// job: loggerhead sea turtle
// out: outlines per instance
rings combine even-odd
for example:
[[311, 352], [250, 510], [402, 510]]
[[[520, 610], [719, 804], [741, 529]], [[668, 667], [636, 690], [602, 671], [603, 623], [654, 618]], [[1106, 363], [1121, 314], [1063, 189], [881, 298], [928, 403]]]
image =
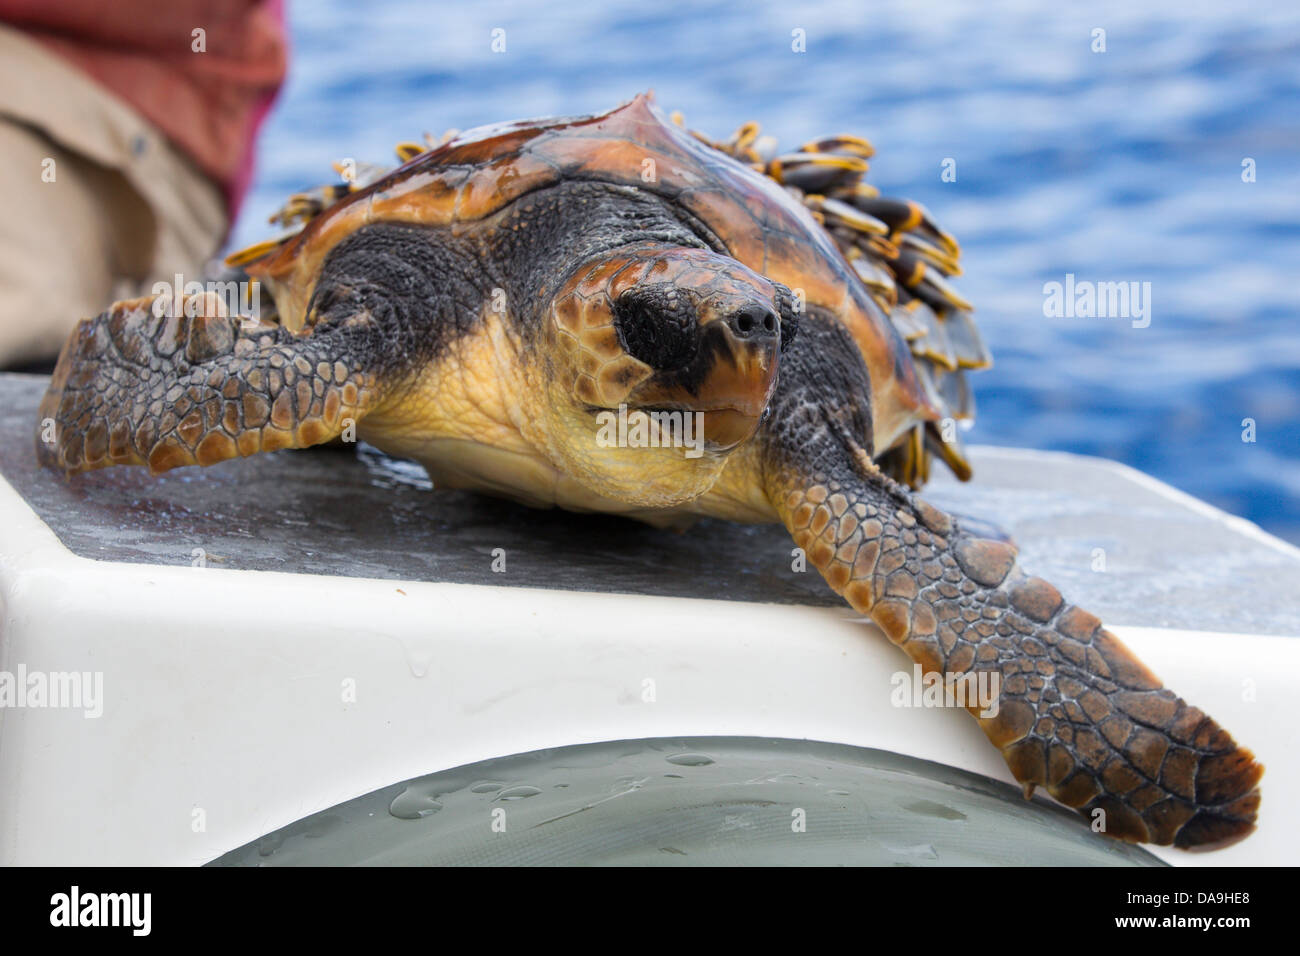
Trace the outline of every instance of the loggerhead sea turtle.
[[[968, 532], [959, 521], [914, 496], [936, 453], [963, 479], [970, 468], [948, 425], [972, 412], [964, 371], [990, 362], [965, 303], [943, 278], [957, 273], [957, 244], [915, 203], [884, 199], [861, 181], [872, 147], [856, 137], [833, 137], [778, 156], [752, 123], [716, 144], [662, 118], [646, 94], [604, 115], [511, 123], [453, 136], [439, 145], [398, 147], [404, 165], [296, 196], [276, 218], [293, 231], [231, 258], [271, 291], [275, 304], [256, 321], [227, 315], [211, 295], [187, 297], [182, 308], [158, 309], [153, 298], [119, 302], [69, 335], [39, 414], [56, 422], [52, 441], [37, 441], [41, 461], [71, 473], [117, 464], [144, 464], [154, 471], [330, 441], [355, 422], [359, 436], [393, 454], [422, 461], [437, 485], [504, 495], [534, 505], [617, 513], [666, 524], [701, 515], [748, 522], [782, 522], [830, 586], [929, 672], [996, 671], [1001, 689], [996, 717], [969, 708], [1029, 795], [1037, 785], [1094, 820], [1103, 809], [1106, 834], [1127, 840], [1211, 849], [1243, 838], [1254, 828], [1262, 767], [1210, 718], [1169, 691], [1096, 617], [1065, 602], [1053, 585], [1020, 572], [1012, 545]], [[612, 412], [647, 415], [649, 442], [599, 440]], [[669, 413], [698, 423], [703, 439], [688, 448]]]

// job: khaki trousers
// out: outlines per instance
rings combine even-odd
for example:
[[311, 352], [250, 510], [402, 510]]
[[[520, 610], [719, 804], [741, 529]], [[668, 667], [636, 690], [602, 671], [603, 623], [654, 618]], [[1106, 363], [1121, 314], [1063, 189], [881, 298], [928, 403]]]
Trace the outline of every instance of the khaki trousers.
[[0, 368], [54, 359], [76, 321], [95, 315], [115, 300], [147, 294], [155, 281], [202, 279], [204, 267], [219, 250], [229, 223], [221, 191], [151, 125], [89, 78], [18, 31], [0, 23], [0, 295]]

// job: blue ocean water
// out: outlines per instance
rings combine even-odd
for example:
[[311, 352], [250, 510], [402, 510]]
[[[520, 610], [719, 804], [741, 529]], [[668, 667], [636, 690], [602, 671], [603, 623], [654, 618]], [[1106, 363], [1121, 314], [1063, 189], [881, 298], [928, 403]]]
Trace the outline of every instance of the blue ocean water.
[[[1090, 5], [1086, 12], [1047, 2], [696, 3], [611, 0], [597, 4], [431, 4], [414, 0], [291, 0], [291, 77], [263, 133], [256, 183], [234, 232], [234, 244], [266, 237], [265, 219], [290, 191], [334, 178], [328, 164], [343, 157], [388, 162], [395, 142], [506, 119], [600, 111], [652, 87], [664, 109], [681, 109], [692, 127], [721, 136], [753, 118], [789, 146], [835, 131], [866, 135], [878, 149], [868, 178], [886, 192], [921, 200], [962, 243], [965, 271], [958, 286], [974, 303], [997, 365], [974, 378], [980, 412], [969, 441], [1088, 453], [1123, 461], [1297, 542], [1300, 537], [1300, 10], [1295, 4], [1152, 2]], [[1125, 318], [1045, 318], [1044, 283], [1078, 280], [1150, 282], [1150, 325], [1141, 329]], [[955, 160], [956, 182], [941, 181], [944, 160]], [[1093, 52], [1096, 29], [1105, 30], [1105, 52]], [[1254, 160], [1255, 182], [1242, 181], [1246, 159]], [[504, 30], [504, 53], [491, 49], [496, 29]], [[794, 31], [803, 31], [805, 53], [792, 50]], [[1246, 418], [1254, 421], [1254, 442], [1242, 441]]]

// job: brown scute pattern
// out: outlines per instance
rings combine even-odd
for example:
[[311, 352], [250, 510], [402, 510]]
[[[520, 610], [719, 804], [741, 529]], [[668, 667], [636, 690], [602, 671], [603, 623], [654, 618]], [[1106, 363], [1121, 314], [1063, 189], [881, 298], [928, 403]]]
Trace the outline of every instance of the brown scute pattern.
[[871, 616], [891, 640], [927, 669], [953, 675], [986, 670], [999, 672], [1002, 684], [997, 717], [977, 718], [989, 739], [1000, 748], [1014, 776], [1030, 790], [1038, 785], [1091, 820], [1096, 809], [1105, 811], [1106, 833], [1125, 840], [1208, 850], [1240, 840], [1254, 829], [1262, 767], [1209, 717], [1168, 690], [1097, 618], [1064, 602], [1054, 586], [1020, 572], [1009, 544], [970, 537], [936, 515], [937, 510], [881, 476], [803, 479], [791, 468], [774, 498], [798, 546], [857, 611]]
[[359, 419], [375, 398], [373, 378], [338, 361], [328, 333], [298, 338], [277, 325], [257, 325], [223, 315], [207, 301], [190, 317], [181, 306], [176, 316], [154, 316], [150, 298], [117, 303], [95, 319], [81, 321], [70, 335], [40, 408], [40, 421], [55, 420], [54, 444], [43, 443], [38, 425], [37, 448], [40, 461], [71, 474], [119, 464], [147, 465], [154, 473], [185, 465], [207, 465], [272, 449], [305, 447], [337, 436], [345, 419]]

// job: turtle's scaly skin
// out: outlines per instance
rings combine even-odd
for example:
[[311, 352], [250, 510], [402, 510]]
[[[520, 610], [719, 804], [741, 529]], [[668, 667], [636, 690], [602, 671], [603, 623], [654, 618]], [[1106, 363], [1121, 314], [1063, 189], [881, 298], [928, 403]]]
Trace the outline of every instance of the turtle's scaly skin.
[[952, 676], [987, 670], [1000, 676], [997, 716], [981, 717], [979, 706], [967, 707], [1029, 794], [1036, 785], [1093, 820], [1101, 809], [1106, 833], [1127, 840], [1209, 850], [1235, 842], [1253, 831], [1263, 768], [1214, 721], [1170, 691], [1094, 616], [1069, 604], [1051, 584], [1021, 572], [1012, 545], [963, 533], [957, 521], [878, 472], [859, 439], [864, 427], [858, 401], [834, 406], [827, 396], [868, 393], [860, 364], [834, 359], [848, 351], [834, 346], [843, 333], [832, 325], [806, 328], [785, 357], [761, 470], [763, 483], [783, 522], [832, 587], [871, 619], [925, 671]]
[[[940, 277], [956, 273], [956, 245], [914, 204], [881, 199], [859, 181], [871, 148], [850, 136], [821, 141], [788, 156], [768, 155], [747, 125], [729, 143], [711, 144], [665, 121], [641, 98], [602, 117], [513, 124], [468, 134], [421, 153], [390, 174], [367, 170], [357, 182], [297, 196], [277, 219], [299, 231], [236, 257], [273, 290], [276, 308], [261, 321], [225, 316], [212, 297], [188, 297], [177, 315], [155, 314], [153, 299], [119, 303], [73, 330], [41, 407], [41, 460], [70, 473], [116, 464], [145, 464], [155, 471], [331, 440], [354, 422], [361, 438], [425, 464], [437, 486], [473, 488], [539, 505], [622, 513], [669, 524], [701, 514], [747, 521], [781, 521], [831, 586], [923, 667], [950, 677], [990, 671], [1001, 683], [996, 716], [974, 715], [1028, 792], [1040, 785], [1118, 838], [1206, 849], [1231, 843], [1253, 830], [1262, 767], [1212, 720], [1168, 691], [1096, 618], [1066, 603], [1052, 585], [1021, 573], [1010, 544], [976, 537], [885, 473], [915, 485], [924, 480], [931, 450], [965, 474], [961, 449], [938, 438], [941, 419], [970, 414], [962, 370], [988, 364], [965, 304]], [[623, 406], [659, 416], [699, 413], [704, 445], [693, 455], [675, 447], [609, 447], [597, 440], [599, 417]]]

